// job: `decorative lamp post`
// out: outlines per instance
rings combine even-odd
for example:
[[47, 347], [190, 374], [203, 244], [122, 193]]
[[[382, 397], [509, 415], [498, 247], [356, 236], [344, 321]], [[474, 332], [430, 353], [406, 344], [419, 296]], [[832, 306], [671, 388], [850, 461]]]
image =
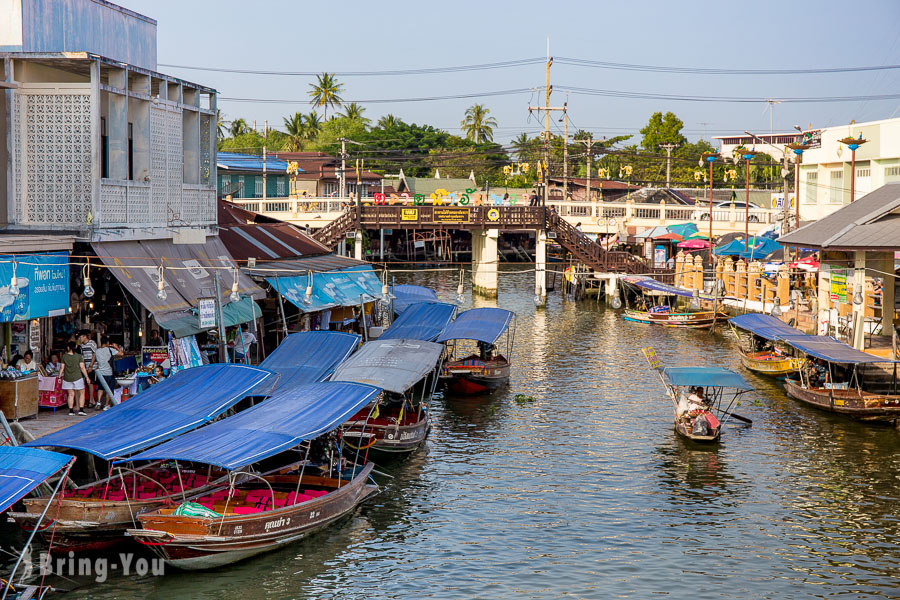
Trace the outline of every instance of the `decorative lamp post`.
[[629, 165], [624, 166], [620, 167], [619, 176], [622, 179], [623, 175], [627, 178], [628, 186], [627, 199], [630, 200], [630, 183], [633, 170], [633, 167]]
[[749, 169], [751, 160], [758, 154], [754, 149], [748, 149], [740, 145], [735, 151], [745, 160], [745, 178], [746, 182], [745, 195], [745, 252], [749, 252], [749, 209], [750, 201], [749, 197], [750, 185], [750, 173]]
[[710, 268], [714, 267], [713, 258], [713, 173], [713, 167], [714, 163], [720, 156], [717, 151], [703, 153], [702, 160], [707, 162], [709, 165], [709, 242], [709, 256]]
[[[794, 188], [795, 212], [795, 227], [799, 229], [800, 217], [800, 205], [799, 196], [800, 174], [799, 168], [802, 161], [802, 153], [810, 147], [807, 139], [802, 142], [795, 142], [787, 145], [786, 147], [792, 150], [796, 156], [795, 163], [795, 184]], [[789, 199], [785, 198], [785, 202], [787, 203]]]
[[856, 174], [855, 167], [855, 155], [856, 151], [860, 146], [868, 141], [862, 138], [862, 133], [860, 133], [857, 139], [850, 136], [840, 140], [839, 142], [846, 145], [851, 151], [851, 189], [850, 187], [851, 195], [850, 202], [855, 201], [855, 178]]

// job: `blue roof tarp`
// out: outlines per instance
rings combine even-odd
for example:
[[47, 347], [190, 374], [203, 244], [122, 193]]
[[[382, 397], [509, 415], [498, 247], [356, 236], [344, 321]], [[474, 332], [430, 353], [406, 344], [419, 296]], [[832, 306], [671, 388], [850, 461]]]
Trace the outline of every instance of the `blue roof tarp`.
[[732, 388], [740, 390], [749, 390], [753, 389], [740, 375], [728, 369], [717, 367], [671, 367], [663, 369], [671, 384], [675, 386], [692, 386]]
[[492, 344], [507, 330], [516, 314], [504, 309], [494, 308], [475, 308], [461, 313], [444, 331], [436, 341], [440, 343], [451, 340], [462, 339], [469, 339]]
[[0, 512], [3, 512], [73, 460], [71, 456], [39, 449], [19, 447], [0, 446]]
[[713, 253], [718, 256], [736, 256], [748, 260], [761, 260], [778, 250], [782, 248], [780, 244], [769, 238], [765, 237], [751, 237], [749, 244], [750, 250], [745, 252], [745, 245], [743, 239], [736, 239], [722, 246], [714, 248]]
[[[227, 152], [218, 151], [216, 155], [216, 163], [218, 169], [230, 171], [253, 171], [263, 173], [263, 159], [261, 155]], [[288, 165], [287, 161], [271, 156], [266, 156], [265, 167], [267, 172], [278, 173], [286, 173]], [[298, 169], [299, 172], [304, 172], [303, 169]]]
[[303, 441], [314, 438], [339, 426], [368, 404], [381, 392], [373, 386], [351, 383], [323, 382], [300, 386], [278, 393], [255, 406], [230, 417], [182, 436], [132, 457], [127, 460], [176, 460], [207, 464], [231, 470], [246, 466], [295, 447]]
[[801, 335], [779, 337], [779, 340], [811, 356], [830, 362], [846, 364], [884, 363], [899, 362], [862, 352], [829, 336]]
[[693, 296], [693, 291], [659, 282], [650, 278], [644, 277], [624, 277], [623, 281], [634, 285], [646, 290], [659, 292], [664, 294], [680, 296], [690, 298]]
[[750, 313], [731, 318], [729, 322], [736, 327], [743, 329], [765, 339], [772, 341], [788, 336], [803, 335], [801, 331], [768, 314]]
[[273, 372], [256, 367], [234, 364], [213, 364], [183, 370], [105, 412], [30, 442], [25, 446], [66, 448], [88, 452], [106, 460], [127, 456], [203, 425], [223, 413], [264, 382], [274, 384], [276, 377]]
[[415, 303], [424, 302], [439, 302], [438, 294], [433, 290], [423, 286], [404, 284], [392, 286], [391, 293], [394, 297], [393, 304], [393, 309], [396, 314], [401, 314], [406, 308]]
[[[336, 366], [347, 358], [357, 347], [362, 337], [356, 334], [328, 331], [310, 331], [291, 334], [260, 364], [261, 368], [271, 370], [278, 374], [277, 392], [281, 392], [285, 389], [305, 384], [323, 381], [331, 374]], [[272, 387], [267, 381], [259, 387]], [[259, 389], [260, 395], [268, 391]]]
[[457, 307], [453, 304], [425, 302], [413, 304], [402, 313], [378, 339], [382, 340], [389, 339], [409, 339], [433, 342], [441, 334], [452, 319]]
[[381, 297], [381, 281], [368, 264], [340, 270], [312, 274], [312, 294], [308, 299], [305, 294], [310, 282], [307, 275], [291, 277], [267, 278], [268, 283], [304, 313], [315, 312], [339, 306], [359, 306], [361, 301], [370, 302]]
[[445, 349], [442, 345], [425, 341], [396, 339], [388, 340], [379, 339], [364, 344], [360, 350], [336, 368], [331, 381], [355, 382], [375, 386], [390, 392], [404, 393], [435, 370]]

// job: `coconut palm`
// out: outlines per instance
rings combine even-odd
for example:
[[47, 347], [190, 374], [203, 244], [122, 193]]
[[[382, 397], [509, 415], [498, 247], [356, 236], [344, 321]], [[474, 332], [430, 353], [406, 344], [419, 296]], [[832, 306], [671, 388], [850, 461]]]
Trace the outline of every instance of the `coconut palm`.
[[466, 110], [464, 119], [461, 123], [462, 129], [467, 139], [476, 143], [483, 143], [492, 141], [493, 135], [493, 128], [497, 126], [497, 122], [495, 118], [488, 116], [491, 111], [480, 104], [475, 104]]
[[249, 133], [250, 129], [245, 120], [241, 118], [237, 118], [232, 121], [230, 126], [229, 131], [232, 137], [235, 137]]
[[314, 84], [309, 84], [311, 89], [308, 93], [311, 98], [310, 104], [314, 106], [323, 108], [323, 120], [327, 120], [327, 108], [330, 106], [334, 107], [342, 105], [343, 101], [339, 94], [343, 91], [343, 84], [339, 83], [333, 74], [325, 72], [321, 75], [317, 75], [317, 82]]
[[390, 129], [394, 128], [398, 126], [402, 123], [402, 120], [392, 114], [388, 114], [379, 118], [377, 123], [377, 127], [384, 129]]
[[301, 151], [305, 140], [306, 128], [304, 117], [300, 111], [291, 116], [283, 118], [284, 124], [288, 137], [285, 143], [284, 149], [288, 151]]
[[346, 119], [360, 123], [367, 126], [370, 122], [370, 119], [362, 116], [366, 109], [354, 101], [345, 105], [343, 114], [341, 116]]
[[308, 140], [312, 140], [316, 138], [320, 131], [322, 126], [322, 121], [318, 116], [317, 112], [313, 111], [304, 116], [304, 137]]
[[534, 142], [528, 137], [527, 133], [523, 133], [511, 141], [511, 146], [519, 161], [525, 161]]
[[220, 108], [216, 110], [217, 122], [217, 137], [222, 138], [226, 137], [225, 135], [226, 127], [225, 116], [222, 112]]

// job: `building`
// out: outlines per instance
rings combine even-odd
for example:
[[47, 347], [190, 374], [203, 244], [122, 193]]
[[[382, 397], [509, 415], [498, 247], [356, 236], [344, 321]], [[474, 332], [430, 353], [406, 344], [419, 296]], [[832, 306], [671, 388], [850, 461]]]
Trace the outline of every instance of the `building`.
[[610, 202], [624, 200], [629, 194], [640, 190], [641, 186], [618, 181], [598, 178], [590, 181], [590, 196], [586, 198], [587, 178], [568, 178], [566, 187], [564, 184], [564, 179], [559, 177], [549, 177], [549, 201], [564, 201], [563, 194], [564, 187], [568, 188], [569, 201], [605, 201]]
[[287, 171], [288, 163], [278, 157], [226, 152], [218, 152], [216, 162], [218, 174], [216, 178], [219, 198], [230, 196], [237, 199], [256, 198], [284, 198], [288, 196], [289, 182]]
[[712, 140], [718, 140], [721, 155], [725, 157], [731, 157], [737, 147], [742, 146], [754, 148], [758, 151], [766, 153], [774, 159], [780, 161], [784, 160], [786, 145], [799, 141], [801, 136], [800, 132], [781, 132], [779, 133], [764, 133], [752, 135], [744, 134], [720, 136], [713, 136]]
[[800, 169], [800, 200], [801, 219], [806, 220], [820, 219], [836, 211], [850, 202], [852, 151], [839, 140], [849, 137], [857, 139], [861, 135], [867, 142], [861, 145], [856, 152], [855, 196], [857, 200], [887, 183], [900, 181], [900, 118], [896, 118], [808, 131], [811, 148], [803, 153]]
[[[291, 197], [336, 197], [340, 196], [341, 164], [338, 158], [322, 152], [279, 152], [275, 155], [286, 161], [296, 163], [299, 171], [291, 177]], [[359, 184], [361, 197], [368, 197], [377, 192], [381, 192], [381, 176], [361, 168], [358, 174], [355, 163], [346, 163], [346, 193], [351, 196], [357, 196], [357, 180]]]
[[407, 177], [401, 168], [399, 175], [394, 178], [386, 178], [385, 184], [389, 184], [400, 194], [406, 193], [411, 197], [418, 194], [427, 197], [439, 190], [445, 190], [441, 193], [445, 195], [453, 194], [460, 198], [468, 190], [480, 190], [473, 173], [467, 178], [453, 178], [441, 177], [437, 170], [434, 177]]

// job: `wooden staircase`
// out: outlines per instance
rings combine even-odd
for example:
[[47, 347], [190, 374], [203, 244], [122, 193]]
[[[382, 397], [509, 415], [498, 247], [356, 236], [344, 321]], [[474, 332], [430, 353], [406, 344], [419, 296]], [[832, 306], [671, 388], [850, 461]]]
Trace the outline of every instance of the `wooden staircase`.
[[334, 249], [341, 240], [344, 239], [346, 232], [355, 230], [357, 222], [356, 205], [348, 208], [336, 219], [324, 227], [312, 232], [311, 236], [316, 240], [329, 248]]

